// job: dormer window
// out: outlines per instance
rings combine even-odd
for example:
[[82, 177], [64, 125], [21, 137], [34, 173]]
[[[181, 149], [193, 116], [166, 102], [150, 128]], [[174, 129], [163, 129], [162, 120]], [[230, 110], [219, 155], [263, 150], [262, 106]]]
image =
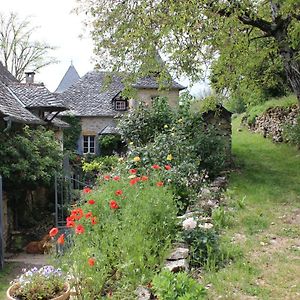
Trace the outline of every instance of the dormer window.
[[118, 98], [114, 100], [114, 109], [117, 111], [126, 111], [128, 106], [127, 100], [121, 99], [122, 98]]

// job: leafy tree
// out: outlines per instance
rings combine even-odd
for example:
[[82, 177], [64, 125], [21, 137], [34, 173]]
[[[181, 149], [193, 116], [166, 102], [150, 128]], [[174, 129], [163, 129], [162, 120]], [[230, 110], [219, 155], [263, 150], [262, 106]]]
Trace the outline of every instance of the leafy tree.
[[34, 41], [31, 37], [33, 33], [38, 27], [31, 26], [31, 22], [28, 17], [22, 20], [19, 17], [16, 13], [11, 12], [7, 17], [0, 13], [0, 59], [8, 70], [20, 81], [24, 79], [24, 72], [28, 69], [35, 72], [48, 65], [56, 62], [54, 58], [47, 56], [49, 50], [53, 50], [54, 48], [45, 43], [38, 41]]
[[[284, 69], [286, 77], [293, 91], [297, 96], [300, 104], [300, 63], [299, 59], [300, 41], [300, 5], [299, 0], [275, 0], [263, 1], [241, 0], [192, 0], [188, 1], [166, 0], [153, 1], [149, 0], [134, 1], [126, 0], [102, 0], [98, 1], [80, 0], [81, 5], [77, 10], [82, 10], [89, 15], [93, 26], [92, 34], [96, 47], [96, 51], [102, 59], [104, 54], [109, 54], [104, 63], [113, 64], [113, 70], [127, 70], [141, 76], [156, 73], [163, 68], [160, 78], [166, 77], [167, 69], [179, 74], [186, 74], [192, 78], [196, 79], [200, 76], [203, 64], [216, 59], [225, 47], [228, 54], [225, 55], [227, 64], [230, 55], [236, 55], [242, 63], [250, 57], [244, 57], [244, 48], [250, 49], [253, 53], [255, 48], [249, 48], [255, 40], [264, 40], [267, 47], [259, 46], [259, 51], [263, 50], [262, 56], [269, 60], [275, 55], [274, 60]], [[238, 69], [242, 64], [233, 64], [225, 70], [228, 76], [236, 72], [245, 75]], [[167, 58], [164, 65], [157, 59], [157, 50]], [[271, 63], [267, 69], [272, 77]]]
[[54, 175], [61, 167], [62, 157], [59, 143], [55, 140], [53, 132], [42, 127], [35, 129], [30, 129], [27, 125], [19, 132], [9, 133], [0, 133], [0, 174], [4, 177], [5, 189], [14, 191], [20, 189], [26, 190], [27, 189], [33, 189], [40, 185], [45, 185], [49, 184]]

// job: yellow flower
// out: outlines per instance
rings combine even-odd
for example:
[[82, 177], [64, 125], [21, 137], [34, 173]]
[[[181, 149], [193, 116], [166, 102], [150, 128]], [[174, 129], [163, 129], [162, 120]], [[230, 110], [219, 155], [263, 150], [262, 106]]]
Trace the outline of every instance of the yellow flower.
[[179, 120], [176, 122], [181, 123], [183, 122], [183, 119], [177, 119]]
[[121, 163], [125, 160], [123, 159], [125, 158], [121, 157], [117, 160]]
[[129, 142], [129, 145], [133, 145], [134, 143], [133, 142]]
[[129, 179], [133, 179], [136, 178], [136, 175], [133, 174], [133, 175], [128, 176]]
[[167, 160], [170, 161], [174, 158], [173, 157], [172, 154], [168, 154], [167, 156]]
[[134, 163], [135, 162], [139, 162], [141, 160], [139, 156], [137, 156], [133, 158]]
[[164, 125], [164, 128], [167, 129], [168, 127], [168, 125]]

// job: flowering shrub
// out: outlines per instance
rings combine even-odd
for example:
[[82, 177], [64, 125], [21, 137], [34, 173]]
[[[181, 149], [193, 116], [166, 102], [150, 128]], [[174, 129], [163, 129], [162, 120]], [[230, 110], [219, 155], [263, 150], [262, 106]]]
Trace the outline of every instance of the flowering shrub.
[[81, 204], [72, 210], [67, 220], [67, 226], [74, 232], [72, 246], [64, 255], [63, 262], [67, 268], [71, 268], [74, 276], [78, 281], [76, 285], [78, 292], [83, 299], [100, 299], [102, 295], [113, 295], [120, 299], [125, 299], [125, 293], [132, 295], [134, 289], [140, 284], [146, 284], [150, 282], [155, 272], [164, 261], [176, 232], [176, 207], [174, 203], [172, 193], [165, 187], [156, 169], [140, 170], [136, 168], [121, 174], [108, 174], [99, 179], [99, 186], [93, 190], [85, 190]]
[[35, 267], [29, 270], [23, 269], [23, 274], [18, 278], [12, 282], [17, 287], [13, 291], [12, 296], [17, 299], [28, 300], [46, 300], [51, 299], [58, 296], [63, 293], [66, 289], [65, 283], [66, 279], [61, 270], [60, 269], [56, 269], [52, 266], [45, 266], [39, 269]]

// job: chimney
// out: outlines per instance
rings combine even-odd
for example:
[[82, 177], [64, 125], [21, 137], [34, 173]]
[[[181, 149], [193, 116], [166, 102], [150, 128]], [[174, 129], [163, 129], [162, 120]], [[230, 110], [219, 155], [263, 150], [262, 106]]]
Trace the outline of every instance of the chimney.
[[31, 71], [29, 72], [25, 72], [26, 78], [25, 77], [26, 83], [27, 84], [33, 84], [34, 82], [34, 78], [35, 72]]

